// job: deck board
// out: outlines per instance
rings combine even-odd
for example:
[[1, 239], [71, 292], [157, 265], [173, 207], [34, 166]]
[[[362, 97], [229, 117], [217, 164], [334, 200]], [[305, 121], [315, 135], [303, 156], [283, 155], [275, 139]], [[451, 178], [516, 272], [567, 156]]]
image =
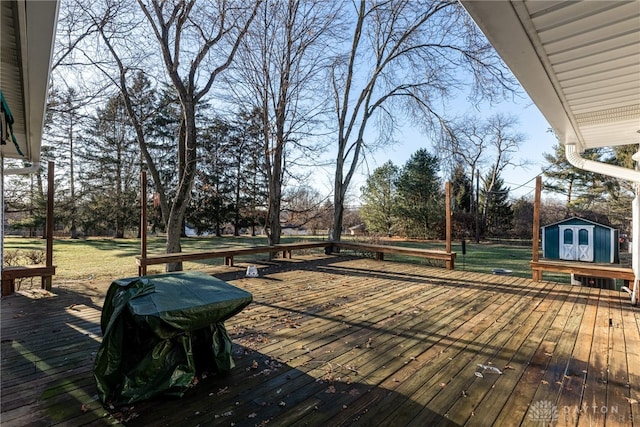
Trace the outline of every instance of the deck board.
[[[337, 256], [306, 256], [260, 266], [259, 278], [245, 278], [243, 267], [215, 266], [209, 272], [254, 294], [254, 303], [225, 323], [232, 339], [236, 367], [229, 375], [204, 378], [181, 399], [157, 399], [117, 408], [105, 408], [99, 403], [92, 374], [93, 361], [100, 341], [100, 310], [107, 284], [84, 287], [78, 284], [54, 285], [53, 293], [23, 291], [1, 300], [1, 414], [2, 426], [43, 425], [227, 425], [243, 426], [266, 425], [416, 425], [534, 425], [542, 423], [541, 409], [554, 410], [556, 425], [631, 425], [640, 414], [640, 347], [639, 312], [620, 292], [440, 268], [423, 265]], [[498, 367], [504, 374], [475, 374], [480, 364]]]

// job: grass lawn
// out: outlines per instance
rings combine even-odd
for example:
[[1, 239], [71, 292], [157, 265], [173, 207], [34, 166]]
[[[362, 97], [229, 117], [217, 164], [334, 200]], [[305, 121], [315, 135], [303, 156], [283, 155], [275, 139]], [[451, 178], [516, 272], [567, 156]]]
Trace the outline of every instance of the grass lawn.
[[[107, 238], [65, 239], [54, 240], [54, 263], [57, 267], [56, 278], [78, 280], [84, 279], [107, 280], [138, 275], [134, 257], [140, 253], [140, 241], [136, 239], [117, 239]], [[491, 273], [494, 268], [512, 270], [514, 276], [530, 278], [532, 274], [528, 264], [531, 259], [531, 246], [522, 245], [466, 242], [466, 254], [462, 255], [461, 242], [454, 242], [451, 249], [457, 253], [456, 268], [467, 271]], [[244, 236], [238, 237], [226, 236], [221, 238], [211, 237], [191, 237], [182, 239], [182, 248], [183, 252], [226, 247], [266, 245], [267, 241], [265, 236], [257, 237]], [[5, 237], [5, 251], [19, 250], [23, 251], [44, 250], [46, 241], [36, 238]], [[396, 245], [444, 250], [444, 242], [395, 241], [391, 242]], [[148, 242], [148, 253], [164, 253], [165, 237], [149, 237]], [[204, 265], [219, 265], [223, 263], [223, 259], [214, 259], [199, 262], [185, 263], [184, 270], [200, 268]], [[414, 257], [388, 254], [384, 259], [415, 263], [428, 263], [429, 261]], [[569, 275], [550, 275], [545, 274], [545, 279], [568, 283]], [[310, 237], [293, 237], [283, 236], [282, 243], [310, 239]], [[149, 274], [162, 272], [165, 266], [154, 266], [149, 268]], [[267, 255], [254, 255], [247, 259], [266, 259]], [[242, 257], [238, 257], [237, 262], [242, 262]]]

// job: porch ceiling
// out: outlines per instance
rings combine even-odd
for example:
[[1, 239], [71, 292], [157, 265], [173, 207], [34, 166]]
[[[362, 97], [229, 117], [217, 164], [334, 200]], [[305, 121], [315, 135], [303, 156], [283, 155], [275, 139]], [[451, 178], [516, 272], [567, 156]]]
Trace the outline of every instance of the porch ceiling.
[[46, 101], [51, 60], [57, 16], [58, 0], [32, 1], [10, 1], [0, 1], [0, 88], [14, 118], [13, 132], [24, 156], [19, 155], [13, 144], [0, 145], [0, 151], [4, 157], [20, 159], [35, 163], [40, 160], [41, 139], [46, 107]]
[[560, 138], [561, 143], [577, 144], [580, 151], [590, 148], [640, 143], [640, 1], [547, 1], [513, 0], [493, 1], [461, 0], [462, 4], [509, 67]]

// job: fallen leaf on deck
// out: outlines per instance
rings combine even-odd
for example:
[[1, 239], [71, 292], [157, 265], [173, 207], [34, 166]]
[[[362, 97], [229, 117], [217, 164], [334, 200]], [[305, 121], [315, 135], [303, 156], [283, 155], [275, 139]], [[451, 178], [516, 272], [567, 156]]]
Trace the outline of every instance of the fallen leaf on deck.
[[633, 398], [629, 398], [625, 397], [625, 398], [630, 404], [634, 404], [638, 403], [638, 400], [637, 400]]
[[541, 383], [547, 385], [545, 384], [549, 384], [549, 382], [545, 380], [541, 380]]
[[82, 404], [81, 407], [81, 411], [82, 413], [86, 413], [90, 411], [90, 408], [88, 404]]

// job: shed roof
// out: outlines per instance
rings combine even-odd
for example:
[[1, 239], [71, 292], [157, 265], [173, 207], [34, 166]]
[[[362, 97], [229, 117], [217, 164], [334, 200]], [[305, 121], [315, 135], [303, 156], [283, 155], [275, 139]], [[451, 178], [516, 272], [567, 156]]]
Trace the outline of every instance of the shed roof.
[[563, 224], [567, 222], [579, 220], [580, 221], [594, 225], [612, 230], [615, 230], [615, 228], [599, 223], [586, 219], [579, 217], [570, 217], [572, 218], [567, 218], [557, 222], [549, 224], [546, 225], [541, 227], [542, 229], [546, 228]]

